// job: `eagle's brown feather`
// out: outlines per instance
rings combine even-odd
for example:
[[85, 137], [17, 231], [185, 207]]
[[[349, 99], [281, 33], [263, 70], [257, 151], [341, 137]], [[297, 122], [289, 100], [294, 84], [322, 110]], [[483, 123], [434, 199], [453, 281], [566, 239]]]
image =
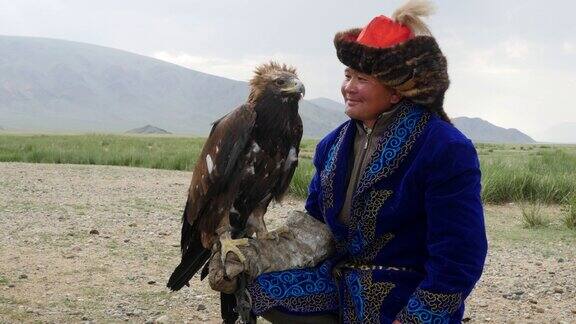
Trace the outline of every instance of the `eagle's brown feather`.
[[[241, 156], [247, 143], [256, 119], [256, 113], [250, 105], [242, 105], [213, 124], [211, 133], [205, 144], [194, 169], [188, 197], [189, 207], [186, 211], [186, 216], [189, 223], [199, 222], [199, 230], [204, 231], [214, 231], [221, 217], [228, 212], [234, 198], [234, 194], [241, 179], [241, 175], [233, 172], [237, 164], [242, 162], [245, 157]], [[212, 165], [212, 172], [209, 171], [208, 155]], [[198, 217], [203, 214], [210, 215], [210, 217]], [[225, 211], [222, 206], [229, 206]], [[231, 138], [235, 141], [227, 140]]]
[[[183, 219], [181, 244], [183, 253], [181, 264], [177, 267], [167, 285], [174, 290], [180, 289], [207, 260], [212, 243], [219, 237], [228, 239], [240, 235], [250, 235], [254, 232], [262, 233], [265, 228], [262, 218], [271, 199], [280, 199], [287, 190], [297, 164], [297, 159], [302, 132], [302, 122], [298, 114], [298, 102], [304, 92], [304, 87], [296, 75], [294, 68], [272, 62], [257, 67], [254, 77], [250, 82], [251, 88], [247, 103], [237, 108], [216, 122], [205, 144], [194, 169]], [[259, 218], [257, 222], [248, 219]]]
[[292, 67], [285, 64], [280, 64], [272, 61], [268, 63], [262, 64], [256, 67], [253, 78], [250, 81], [250, 92], [248, 100], [251, 104], [257, 102], [265, 91], [268, 84], [276, 77], [282, 74], [289, 74], [293, 75], [297, 77], [296, 69]]

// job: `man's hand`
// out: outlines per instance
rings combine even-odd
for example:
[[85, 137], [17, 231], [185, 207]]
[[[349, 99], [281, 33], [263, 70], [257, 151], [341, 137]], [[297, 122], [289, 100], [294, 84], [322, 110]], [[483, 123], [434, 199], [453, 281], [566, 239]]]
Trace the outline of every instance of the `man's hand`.
[[209, 282], [212, 289], [229, 294], [235, 293], [237, 286], [237, 276], [244, 271], [244, 266], [234, 253], [229, 253], [226, 258], [225, 265], [221, 263], [220, 252], [219, 247], [212, 255], [209, 266]]
[[228, 253], [223, 265], [220, 256], [220, 244], [214, 244], [209, 265], [209, 279], [212, 289], [226, 293], [233, 293], [237, 287], [237, 276], [243, 272], [247, 275], [248, 281], [252, 280], [262, 273], [292, 269], [310, 267], [314, 266], [332, 254], [334, 250], [334, 244], [329, 227], [303, 212], [297, 211], [291, 211], [289, 215], [285, 226], [271, 232], [270, 238], [249, 239], [249, 245], [238, 247], [247, 260], [243, 264], [234, 253]]

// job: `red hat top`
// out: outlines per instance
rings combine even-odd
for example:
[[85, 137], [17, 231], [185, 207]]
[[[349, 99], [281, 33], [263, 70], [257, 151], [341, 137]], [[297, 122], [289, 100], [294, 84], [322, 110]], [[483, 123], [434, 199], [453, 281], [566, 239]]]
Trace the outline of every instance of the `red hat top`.
[[367, 26], [363, 28], [356, 40], [359, 43], [368, 46], [378, 48], [385, 48], [394, 46], [414, 37], [414, 34], [410, 28], [385, 16], [381, 15], [374, 18]]

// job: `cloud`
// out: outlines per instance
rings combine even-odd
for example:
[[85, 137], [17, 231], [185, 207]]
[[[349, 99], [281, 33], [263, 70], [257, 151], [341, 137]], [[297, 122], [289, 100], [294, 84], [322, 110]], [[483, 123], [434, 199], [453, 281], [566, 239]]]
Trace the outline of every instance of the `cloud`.
[[530, 55], [531, 51], [531, 46], [526, 40], [516, 39], [505, 41], [502, 45], [504, 51], [509, 58], [514, 59], [526, 59]]
[[521, 74], [523, 70], [512, 65], [501, 62], [498, 62], [496, 53], [492, 51], [486, 51], [475, 54], [470, 55], [469, 60], [468, 58], [470, 64], [465, 68], [468, 72], [472, 72], [476, 74], [487, 75], [491, 75], [508, 76]]
[[256, 66], [263, 63], [271, 60], [275, 60], [283, 62], [287, 61], [287, 55], [276, 54], [265, 56], [263, 55], [247, 57], [236, 59], [231, 59], [216, 57], [210, 57], [196, 56], [180, 51], [158, 51], [151, 54], [152, 57], [198, 71], [237, 80], [241, 80], [245, 81], [250, 79]]
[[267, 55], [257, 55], [245, 56], [241, 58], [225, 58], [214, 56], [196, 56], [183, 51], [157, 51], [149, 56], [165, 61], [198, 71], [236, 80], [247, 81], [252, 77], [255, 67], [260, 64], [273, 60], [293, 66], [297, 68], [297, 72], [299, 77], [306, 86], [306, 94], [307, 98], [324, 97], [339, 101], [341, 100], [340, 84], [344, 76], [344, 66], [339, 63], [337, 59], [332, 53], [322, 56], [315, 56], [311, 54], [301, 55], [290, 53], [278, 53]]
[[576, 45], [573, 45], [575, 44], [568, 41], [564, 41], [562, 45], [562, 50], [567, 54], [572, 54], [576, 53]]
[[514, 64], [512, 64], [501, 59], [502, 55], [502, 49], [496, 48], [492, 49], [479, 50], [468, 51], [459, 62], [455, 62], [455, 70], [460, 71], [479, 76], [487, 76], [492, 77], [496, 76], [505, 77], [515, 77], [526, 74], [528, 73], [527, 69]]
[[510, 39], [499, 42], [489, 46], [482, 47], [467, 43], [460, 39], [450, 39], [447, 43], [449, 56], [456, 60], [451, 62], [451, 68], [455, 73], [464, 72], [472, 76], [483, 77], [520, 78], [528, 76], [534, 69], [535, 63], [537, 63], [542, 51], [537, 45], [524, 39], [516, 38], [510, 38]]
[[[574, 92], [574, 85], [567, 82], [570, 78], [566, 73], [562, 73], [550, 65], [542, 64], [546, 53], [542, 47], [535, 43], [516, 38], [510, 38], [487, 46], [480, 46], [464, 39], [451, 40], [448, 44], [447, 51], [452, 84], [447, 96], [446, 108], [451, 116], [469, 116], [482, 118], [496, 124], [532, 132], [552, 124], [554, 118], [543, 119], [544, 111], [554, 108], [556, 120], [567, 118], [570, 114], [564, 106], [562, 98], [550, 92], [547, 85], [556, 84], [553, 89], [559, 93]], [[558, 82], [550, 81], [553, 74]]]

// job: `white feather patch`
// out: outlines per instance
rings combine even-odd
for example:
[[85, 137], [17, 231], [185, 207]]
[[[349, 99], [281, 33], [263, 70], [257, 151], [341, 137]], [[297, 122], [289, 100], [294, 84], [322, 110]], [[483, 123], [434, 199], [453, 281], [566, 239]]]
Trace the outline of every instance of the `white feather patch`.
[[246, 169], [247, 173], [254, 175], [255, 174], [255, 170], [254, 165], [252, 165]]
[[298, 157], [296, 152], [296, 148], [295, 147], [291, 147], [287, 156], [284, 166], [284, 170], [288, 170], [294, 162], [298, 161]]
[[211, 174], [213, 170], [214, 166], [211, 156], [208, 154], [206, 157], [206, 163], [209, 174]]
[[259, 145], [255, 142], [253, 142], [252, 149], [252, 150], [254, 153], [258, 153], [261, 149]]

